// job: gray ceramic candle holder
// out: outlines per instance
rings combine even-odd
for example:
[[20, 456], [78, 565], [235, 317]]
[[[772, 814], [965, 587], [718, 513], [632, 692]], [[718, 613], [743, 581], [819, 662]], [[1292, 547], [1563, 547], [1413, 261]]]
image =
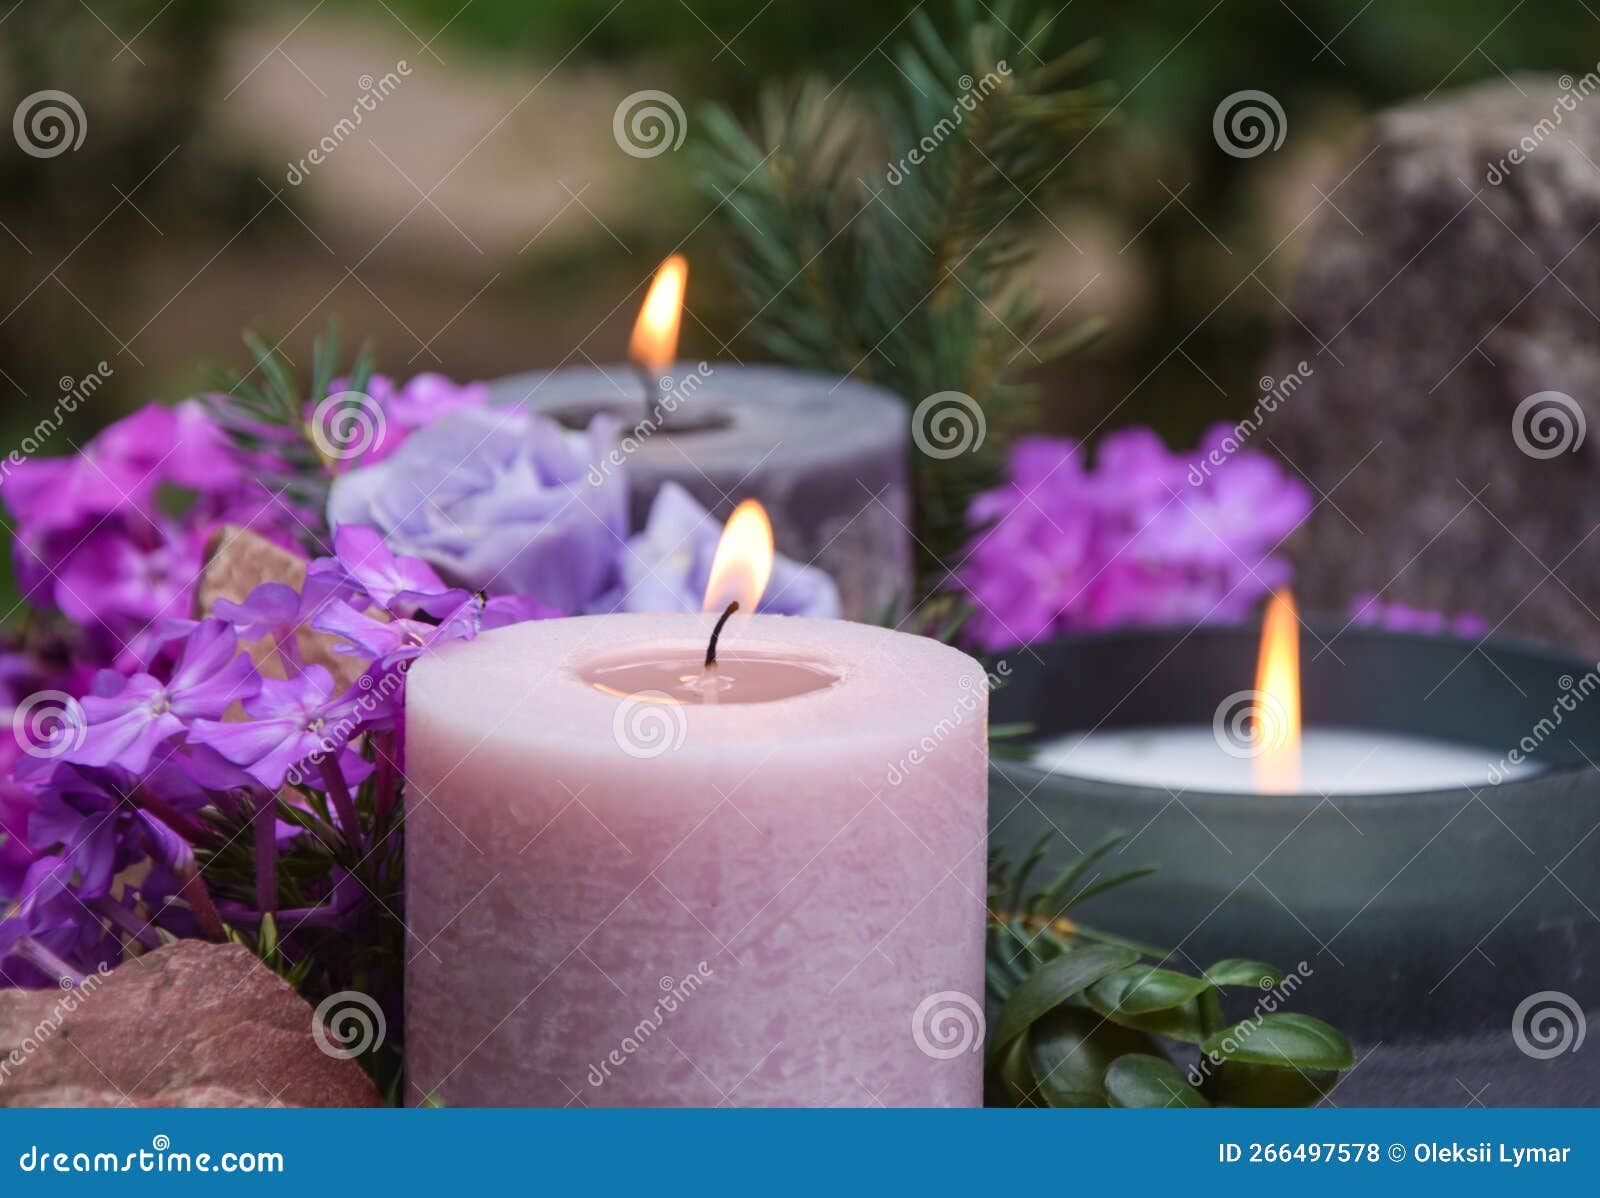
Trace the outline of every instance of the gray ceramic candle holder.
[[635, 526], [641, 526], [659, 486], [670, 479], [684, 487], [720, 519], [741, 499], [758, 498], [771, 515], [778, 552], [828, 571], [838, 583], [846, 617], [875, 618], [910, 593], [912, 563], [907, 412], [896, 396], [865, 383], [776, 367], [683, 363], [647, 396], [647, 382], [630, 366], [585, 367], [510, 376], [491, 383], [492, 401], [525, 404], [572, 425], [585, 425], [598, 411], [613, 413], [631, 430], [655, 409], [661, 428], [624, 444]]
[[[1230, 955], [1259, 958], [1288, 969], [1305, 960], [1312, 968], [1294, 1007], [1321, 1014], [1368, 1041], [1504, 1030], [1517, 1004], [1534, 992], [1556, 989], [1590, 1009], [1600, 1000], [1600, 771], [1600, 682], [1593, 665], [1550, 650], [1512, 644], [1393, 633], [1314, 622], [1301, 644], [1304, 723], [1384, 730], [1483, 746], [1489, 763], [1526, 741], [1544, 773], [1494, 785], [1387, 794], [1282, 796], [1174, 791], [1077, 778], [1023, 761], [996, 761], [991, 772], [991, 840], [1016, 859], [1046, 828], [1059, 828], [1047, 865], [1058, 865], [1112, 830], [1129, 834], [1105, 871], [1155, 863], [1160, 871], [1109, 893], [1080, 909], [1086, 923], [1175, 950], [1179, 966], [1202, 967]], [[992, 697], [992, 720], [1033, 722], [1039, 739], [1099, 726], [1208, 725], [1223, 698], [1253, 685], [1258, 627], [1136, 631], [1056, 641], [1011, 656], [1011, 682]]]

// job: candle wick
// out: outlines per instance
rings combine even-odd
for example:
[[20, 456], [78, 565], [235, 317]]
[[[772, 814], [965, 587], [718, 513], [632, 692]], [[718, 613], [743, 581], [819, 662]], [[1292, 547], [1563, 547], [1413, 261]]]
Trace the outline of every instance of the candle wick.
[[711, 635], [704, 663], [705, 668], [709, 670], [715, 667], [717, 663], [716, 654], [719, 638], [728, 620], [739, 608], [738, 602], [734, 601], [729, 604], [717, 622]]

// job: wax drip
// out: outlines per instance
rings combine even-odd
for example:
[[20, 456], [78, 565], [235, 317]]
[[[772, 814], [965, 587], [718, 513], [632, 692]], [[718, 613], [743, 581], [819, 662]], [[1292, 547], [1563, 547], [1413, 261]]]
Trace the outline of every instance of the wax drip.
[[716, 665], [716, 653], [719, 638], [728, 620], [739, 608], [739, 602], [735, 601], [730, 603], [716, 623], [710, 638], [704, 664], [705, 668], [710, 669]]

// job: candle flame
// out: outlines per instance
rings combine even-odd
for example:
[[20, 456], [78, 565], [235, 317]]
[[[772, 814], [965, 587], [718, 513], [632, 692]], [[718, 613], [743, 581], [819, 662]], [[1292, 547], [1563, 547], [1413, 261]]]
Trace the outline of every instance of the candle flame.
[[676, 359], [688, 270], [687, 260], [681, 254], [674, 254], [665, 260], [658, 269], [649, 288], [632, 332], [629, 349], [630, 360], [640, 368], [658, 374], [665, 372]]
[[702, 607], [702, 611], [721, 613], [730, 602], [738, 602], [742, 614], [755, 612], [773, 570], [774, 548], [772, 528], [765, 509], [756, 500], [745, 500], [738, 505], [727, 521], [715, 554]]
[[1264, 619], [1256, 679], [1256, 710], [1251, 744], [1257, 789], [1262, 793], [1297, 793], [1301, 784], [1301, 708], [1297, 610], [1293, 598], [1286, 589], [1272, 594]]

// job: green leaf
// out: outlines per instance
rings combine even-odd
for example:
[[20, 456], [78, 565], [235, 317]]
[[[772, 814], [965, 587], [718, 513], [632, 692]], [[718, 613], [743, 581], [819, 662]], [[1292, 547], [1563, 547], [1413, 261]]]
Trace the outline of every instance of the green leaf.
[[1108, 986], [1104, 981], [1089, 988], [1085, 993], [1085, 998], [1093, 1009], [1120, 1026], [1197, 1045], [1209, 1034], [1199, 1002], [1192, 1000], [1176, 1007], [1134, 1015], [1119, 1008], [1118, 1003], [1122, 993], [1121, 986]]
[[1152, 1055], [1130, 1054], [1115, 1059], [1105, 1073], [1104, 1084], [1109, 1106], [1126, 1108], [1202, 1108], [1210, 1105], [1201, 1094], [1192, 1087], [1181, 1072], [1166, 1058]]
[[992, 1052], [997, 1056], [1017, 1037], [1039, 1019], [1088, 986], [1116, 970], [1133, 963], [1138, 957], [1132, 950], [1095, 945], [1075, 949], [1064, 955], [1041, 965], [1016, 989], [1002, 1010], [991, 1038]]
[[1043, 1106], [1029, 1066], [1027, 1038], [1023, 1037], [1016, 1040], [991, 1070], [991, 1102], [997, 1105], [1017, 1107]]
[[1094, 1012], [1075, 1005], [1063, 1005], [1040, 1019], [1017, 1043], [1027, 1045], [1031, 1076], [1037, 1095], [1050, 1107], [1099, 1107], [1107, 1105], [1105, 1078], [1109, 1067], [1128, 1054], [1159, 1053], [1159, 1047], [1148, 1036], [1110, 1023]]
[[1327, 1023], [1308, 1015], [1293, 1013], [1273, 1013], [1240, 1023], [1208, 1037], [1201, 1046], [1205, 1052], [1228, 1061], [1274, 1066], [1289, 1066], [1301, 1069], [1348, 1069], [1354, 1064], [1354, 1053], [1347, 1039]]
[[1215, 986], [1250, 985], [1266, 989], [1283, 981], [1285, 976], [1282, 971], [1268, 964], [1243, 958], [1229, 958], [1217, 962], [1204, 971], [1204, 976]]
[[1338, 1070], [1304, 1070], [1227, 1061], [1217, 1068], [1205, 1084], [1205, 1092], [1214, 1104], [1238, 1107], [1264, 1108], [1312, 1106], [1335, 1085], [1341, 1075]]
[[1095, 985], [1095, 999], [1109, 1009], [1129, 1015], [1139, 1015], [1176, 1008], [1188, 1003], [1212, 985], [1209, 981], [1149, 965], [1135, 965], [1107, 977]]

